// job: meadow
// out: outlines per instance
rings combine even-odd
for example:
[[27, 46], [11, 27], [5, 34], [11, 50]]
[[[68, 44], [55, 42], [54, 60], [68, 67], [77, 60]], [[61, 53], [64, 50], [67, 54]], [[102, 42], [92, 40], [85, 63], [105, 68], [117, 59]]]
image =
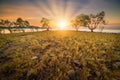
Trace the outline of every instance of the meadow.
[[60, 31], [51, 31], [35, 32], [21, 33], [5, 34], [1, 34], [0, 37], [0, 80], [120, 80], [120, 34], [104, 33], [97, 33], [93, 32], [93, 33], [89, 32], [71, 31], [66, 31], [62, 30]]

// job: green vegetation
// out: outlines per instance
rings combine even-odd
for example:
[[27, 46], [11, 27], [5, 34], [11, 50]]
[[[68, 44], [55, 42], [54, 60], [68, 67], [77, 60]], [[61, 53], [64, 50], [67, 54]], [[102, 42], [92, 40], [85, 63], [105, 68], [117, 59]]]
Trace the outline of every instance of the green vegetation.
[[2, 30], [4, 34], [6, 29], [7, 30], [11, 33], [15, 33], [16, 31], [19, 32], [25, 32], [25, 29], [30, 29], [32, 33], [35, 29], [35, 31], [39, 31], [37, 30], [41, 28], [37, 26], [31, 26], [29, 22], [26, 20], [21, 19], [23, 18], [17, 18], [16, 21], [12, 22], [12, 21], [0, 19], [0, 34], [2, 34]]
[[40, 22], [41, 22], [42, 26], [42, 28], [46, 28], [47, 31], [49, 31], [50, 27], [50, 20], [46, 18], [42, 18]]
[[[102, 12], [95, 14], [97, 15], [93, 14], [88, 15], [82, 14], [81, 14], [77, 16], [72, 20], [71, 19], [71, 24], [78, 32], [79, 27], [82, 26], [88, 27], [91, 31], [92, 32], [94, 32], [92, 31], [98, 27], [102, 27], [100, 28], [103, 29], [103, 26], [100, 26], [104, 24], [105, 26], [106, 23], [104, 18], [105, 16], [105, 12], [104, 11], [100, 11]], [[101, 31], [102, 31], [102, 30], [101, 29]]]
[[0, 35], [0, 80], [119, 80], [120, 78], [120, 34], [116, 34], [98, 33], [83, 32], [67, 31], [50, 31], [48, 32], [36, 32], [32, 33], [4, 34]]

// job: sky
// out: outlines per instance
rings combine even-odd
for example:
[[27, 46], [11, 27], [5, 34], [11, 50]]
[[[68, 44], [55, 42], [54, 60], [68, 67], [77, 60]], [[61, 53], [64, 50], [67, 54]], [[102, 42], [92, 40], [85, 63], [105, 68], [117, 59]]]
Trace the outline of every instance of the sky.
[[24, 20], [28, 20], [31, 24], [31, 25], [40, 26], [40, 21], [42, 17], [45, 17], [49, 19], [56, 20], [62, 20], [67, 19], [65, 20], [70, 20], [76, 16], [82, 13], [87, 14], [95, 14], [100, 12], [101, 11], [105, 11], [106, 15], [105, 18], [108, 23], [108, 24], [113, 25], [120, 25], [120, 8], [119, 3], [120, 5], [120, 0], [0, 0], [0, 19], [7, 19], [13, 21], [14, 21], [19, 17], [20, 17]]

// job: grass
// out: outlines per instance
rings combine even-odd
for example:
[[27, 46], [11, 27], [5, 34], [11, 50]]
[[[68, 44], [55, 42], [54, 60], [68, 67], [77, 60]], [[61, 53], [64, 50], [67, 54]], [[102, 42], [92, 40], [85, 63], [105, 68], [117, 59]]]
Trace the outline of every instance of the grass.
[[43, 32], [25, 33], [5, 34], [0, 35], [0, 80], [119, 80], [120, 78], [120, 34], [116, 34], [98, 33], [83, 32], [69, 31], [50, 31], [48, 32]]

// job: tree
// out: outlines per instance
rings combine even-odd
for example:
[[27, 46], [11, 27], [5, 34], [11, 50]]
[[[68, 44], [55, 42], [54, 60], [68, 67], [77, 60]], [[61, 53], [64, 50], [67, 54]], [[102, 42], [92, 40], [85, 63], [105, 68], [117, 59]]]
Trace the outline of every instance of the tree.
[[87, 24], [86, 25], [91, 31], [92, 33], [93, 31], [93, 30], [100, 26], [101, 24], [105, 24], [105, 19], [104, 21], [105, 13], [106, 12], [102, 11], [101, 12], [95, 15], [91, 14], [89, 17], [89, 20]]
[[0, 35], [3, 29], [4, 24], [4, 20], [2, 19], [0, 19]]
[[9, 20], [4, 20], [4, 25], [5, 27], [9, 27], [11, 23]]
[[0, 19], [0, 26], [4, 26], [4, 20], [2, 19]]
[[[10, 20], [5, 20], [1, 19], [0, 22], [1, 29], [0, 32], [5, 29], [7, 28], [10, 32], [11, 33], [12, 33], [12, 29], [11, 28], [12, 22], [8, 21]], [[4, 30], [4, 32], [5, 32], [5, 31]]]
[[46, 28], [47, 31], [49, 31], [50, 27], [50, 20], [46, 18], [42, 18], [41, 21], [42, 27]]
[[84, 26], [89, 28], [91, 31], [92, 33], [93, 31], [93, 30], [100, 26], [102, 24], [106, 24], [105, 19], [104, 21], [105, 13], [106, 12], [102, 11], [101, 12], [95, 15], [92, 14], [88, 15], [82, 14], [78, 15], [75, 19], [71, 21], [73, 27], [77, 29], [75, 30], [78, 30], [80, 26]]
[[4, 26], [7, 27], [10, 32], [11, 33], [12, 33], [12, 29], [11, 28], [12, 22], [11, 22], [8, 20], [4, 20]]
[[24, 25], [23, 21], [24, 22], [22, 18], [17, 18], [16, 23], [16, 24], [19, 29], [17, 30], [25, 32], [23, 28], [22, 28]]
[[79, 25], [77, 21], [75, 20], [71, 20], [71, 26], [76, 29], [77, 32], [79, 28]]
[[77, 16], [76, 17], [75, 19], [71, 21], [71, 25], [78, 31], [78, 30], [80, 26], [84, 26], [87, 25], [88, 21], [89, 23], [89, 16], [84, 14], [81, 14]]
[[25, 20], [24, 22], [24, 26], [28, 26], [26, 27], [30, 26], [30, 23], [29, 22]]
[[22, 18], [18, 18], [16, 21], [16, 22], [19, 27], [23, 27], [24, 26], [24, 22]]
[[30, 24], [26, 19], [25, 22], [22, 18], [18, 18], [16, 21], [15, 25], [19, 27], [19, 29], [20, 27], [22, 31], [25, 32], [24, 29], [24, 27], [26, 27], [30, 26]]
[[22, 18], [18, 18], [15, 22], [10, 22], [12, 21], [0, 19], [0, 34], [2, 30], [7, 29], [10, 31], [11, 34], [12, 32], [17, 30], [25, 32], [24, 31], [24, 27], [26, 27], [30, 26], [30, 24], [26, 19], [25, 22]]

